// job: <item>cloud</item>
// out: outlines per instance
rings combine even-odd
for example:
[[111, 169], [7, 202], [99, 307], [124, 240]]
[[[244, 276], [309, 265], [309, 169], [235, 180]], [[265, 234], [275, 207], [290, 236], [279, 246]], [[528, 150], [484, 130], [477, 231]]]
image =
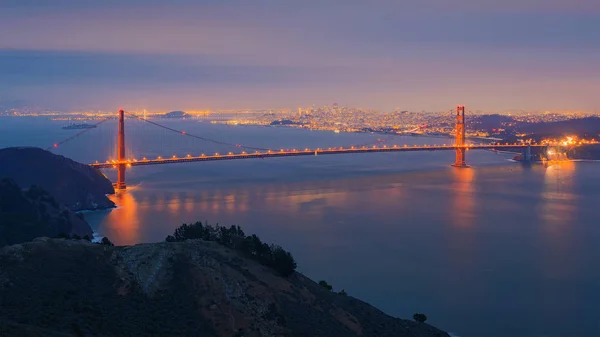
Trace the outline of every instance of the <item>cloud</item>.
[[[231, 106], [251, 104], [278, 105], [349, 100], [358, 105], [391, 108], [405, 103], [413, 108], [436, 108], [472, 100], [487, 107], [568, 105], [595, 106], [587, 97], [587, 87], [600, 85], [593, 75], [599, 71], [600, 41], [596, 36], [600, 28], [600, 1], [514, 0], [500, 1], [446, 0], [396, 1], [389, 0], [307, 1], [297, 2], [266, 0], [247, 1], [135, 0], [4, 0], [0, 6], [0, 30], [7, 33], [0, 36], [0, 74], [6, 81], [3, 90], [19, 96], [35, 95], [52, 104], [74, 102], [73, 95], [65, 95], [66, 88], [83, 93], [89, 86], [97, 95], [80, 94], [77, 105], [93, 101], [98, 105], [110, 100], [146, 97], [144, 92], [155, 92], [147, 100], [159, 105], [185, 100], [192, 105], [195, 100], [186, 96], [203, 92], [201, 102]], [[578, 93], [565, 87], [564, 82], [580, 89]], [[65, 90], [53, 89], [54, 96], [49, 94], [48, 84]], [[551, 101], [542, 97], [542, 91], [553, 96]], [[113, 89], [116, 82], [122, 91]]]

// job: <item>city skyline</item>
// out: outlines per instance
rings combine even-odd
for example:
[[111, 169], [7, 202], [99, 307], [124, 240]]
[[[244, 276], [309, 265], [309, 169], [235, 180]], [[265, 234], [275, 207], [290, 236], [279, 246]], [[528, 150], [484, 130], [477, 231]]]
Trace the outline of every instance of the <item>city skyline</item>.
[[600, 105], [593, 89], [600, 86], [598, 58], [600, 45], [594, 34], [600, 27], [597, 17], [600, 5], [593, 1], [513, 1], [483, 3], [465, 0], [453, 2], [451, 6], [440, 0], [415, 3], [380, 0], [364, 4], [355, 0], [343, 3], [306, 1], [301, 4], [284, 4], [273, 1], [259, 1], [249, 5], [239, 1], [226, 2], [177, 0], [161, 6], [155, 1], [80, 1], [58, 0], [49, 5], [42, 1], [5, 1], [0, 7], [0, 29], [11, 33], [0, 36], [0, 73], [5, 80], [0, 86], [0, 99], [24, 99], [55, 109], [113, 109], [117, 107], [163, 109], [225, 109], [305, 106], [311, 103], [322, 105], [333, 102], [382, 110], [443, 110], [457, 103], [468, 103], [473, 109], [497, 111], [516, 109], [533, 110], [598, 110]]

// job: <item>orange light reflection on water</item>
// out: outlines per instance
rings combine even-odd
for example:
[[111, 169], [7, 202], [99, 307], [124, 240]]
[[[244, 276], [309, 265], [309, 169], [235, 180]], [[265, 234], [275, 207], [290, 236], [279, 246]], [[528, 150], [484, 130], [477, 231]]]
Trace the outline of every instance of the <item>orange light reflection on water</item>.
[[475, 225], [475, 183], [475, 174], [476, 170], [472, 168], [464, 168], [462, 169], [452, 169], [452, 174], [453, 180], [451, 184], [452, 186], [452, 202], [451, 219], [455, 227], [470, 228]]
[[[540, 229], [542, 242], [540, 253], [542, 257], [540, 270], [549, 284], [558, 280], [569, 279], [578, 272], [577, 261], [573, 260], [572, 252], [578, 244], [578, 239], [573, 235], [574, 229], [578, 224], [579, 198], [575, 191], [575, 181], [576, 163], [571, 161], [551, 161], [545, 170], [543, 189], [541, 195], [541, 207], [537, 210], [542, 221]], [[563, 298], [563, 311], [575, 305], [572, 297]]]
[[132, 245], [140, 242], [140, 226], [138, 214], [138, 203], [131, 193], [127, 191], [122, 191], [108, 197], [119, 207], [111, 210], [106, 217], [104, 223], [109, 225], [105, 226], [106, 236], [110, 238], [118, 238], [118, 245]]

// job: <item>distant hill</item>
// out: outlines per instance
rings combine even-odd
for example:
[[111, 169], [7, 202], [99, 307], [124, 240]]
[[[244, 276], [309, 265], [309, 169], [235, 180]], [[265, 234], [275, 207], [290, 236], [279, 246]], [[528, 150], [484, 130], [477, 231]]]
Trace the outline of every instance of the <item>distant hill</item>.
[[296, 122], [291, 120], [287, 120], [287, 119], [285, 120], [276, 120], [271, 122], [270, 125], [274, 126], [277, 125], [300, 125], [303, 123]]
[[243, 336], [350, 337], [354, 336], [375, 337], [450, 337], [446, 333], [427, 324], [390, 317], [374, 307], [353, 297], [333, 292], [296, 272], [287, 277], [282, 277], [270, 268], [216, 243], [198, 240], [144, 244], [128, 247], [111, 247], [80, 241], [41, 238], [33, 242], [0, 248], [0, 331], [12, 336], [171, 336]]
[[64, 157], [39, 148], [29, 147], [0, 148], [0, 178], [9, 178], [13, 180], [22, 188], [27, 188], [32, 185], [38, 185], [55, 198], [58, 202], [67, 206], [73, 211], [100, 209], [114, 207], [114, 203], [105, 196], [115, 192], [111, 182], [98, 170]]
[[589, 118], [574, 119], [556, 122], [520, 124], [520, 130], [529, 133], [533, 133], [539, 136], [550, 136], [552, 137], [568, 135], [576, 135], [581, 137], [585, 136], [592, 137], [600, 135], [600, 117], [587, 117]]
[[67, 234], [76, 234], [82, 237], [87, 235], [91, 238], [93, 233], [88, 224], [73, 212], [64, 206], [60, 205], [52, 196], [42, 189], [35, 185], [23, 191], [14, 181], [3, 178], [0, 182], [0, 246], [25, 242], [41, 236], [56, 236], [62, 233]]
[[[482, 115], [473, 117], [470, 121], [471, 124], [477, 124], [476, 128], [490, 132], [494, 129], [505, 128], [507, 124], [515, 122], [513, 118], [509, 116], [497, 114], [493, 114], [491, 115]], [[466, 120], [469, 121], [469, 119]]]
[[192, 116], [188, 114], [183, 111], [173, 111], [163, 114], [158, 117], [165, 118], [187, 118]]

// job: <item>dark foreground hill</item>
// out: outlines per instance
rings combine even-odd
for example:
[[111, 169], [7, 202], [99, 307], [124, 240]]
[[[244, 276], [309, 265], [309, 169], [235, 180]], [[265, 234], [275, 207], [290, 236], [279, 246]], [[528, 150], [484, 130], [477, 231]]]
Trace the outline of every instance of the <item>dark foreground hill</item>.
[[[14, 181], [7, 179], [0, 179], [0, 247], [10, 244], [25, 242], [41, 236], [56, 236], [60, 234], [76, 234], [82, 237], [87, 235], [91, 238], [93, 234], [89, 225], [81, 218], [68, 208], [58, 203], [54, 198], [41, 188], [32, 186], [23, 191]], [[2, 271], [2, 265], [0, 265], [0, 274]]]
[[0, 148], [0, 178], [10, 178], [23, 188], [27, 188], [32, 185], [39, 186], [51, 194], [60, 203], [65, 205], [74, 211], [100, 209], [114, 207], [114, 203], [107, 198], [105, 194], [113, 194], [114, 190], [110, 181], [97, 170], [62, 156], [57, 155], [39, 148], [29, 147]]
[[426, 324], [394, 318], [357, 299], [331, 292], [299, 273], [283, 278], [269, 268], [216, 243], [198, 240], [144, 244], [128, 247], [111, 247], [80, 241], [41, 238], [33, 242], [4, 247], [0, 253], [0, 335], [17, 336], [298, 336], [448, 337], [446, 333]]

